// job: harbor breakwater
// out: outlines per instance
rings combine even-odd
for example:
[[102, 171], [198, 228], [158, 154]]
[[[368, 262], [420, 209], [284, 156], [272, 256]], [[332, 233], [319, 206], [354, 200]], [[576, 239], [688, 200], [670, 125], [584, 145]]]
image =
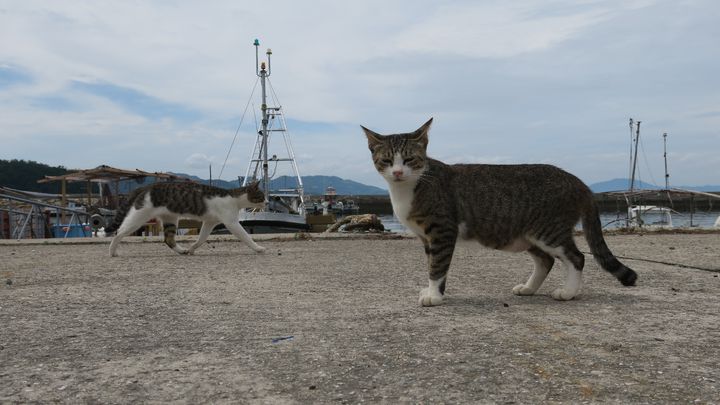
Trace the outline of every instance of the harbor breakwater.
[[[689, 212], [706, 211], [715, 211], [720, 209], [720, 199], [716, 199], [711, 197], [698, 195], [693, 197], [687, 196], [673, 196], [670, 200], [666, 193], [657, 192], [657, 194], [645, 197], [635, 202], [644, 205], [654, 205], [670, 207], [677, 211]], [[373, 195], [369, 196], [338, 196], [337, 200], [353, 200], [360, 208], [360, 213], [372, 213], [380, 215], [391, 215], [393, 212], [389, 196], [384, 196]], [[599, 207], [600, 211], [605, 213], [622, 212], [626, 212], [627, 204], [622, 196], [612, 196], [605, 194], [595, 194], [594, 198]], [[712, 194], [720, 195], [720, 191]]]

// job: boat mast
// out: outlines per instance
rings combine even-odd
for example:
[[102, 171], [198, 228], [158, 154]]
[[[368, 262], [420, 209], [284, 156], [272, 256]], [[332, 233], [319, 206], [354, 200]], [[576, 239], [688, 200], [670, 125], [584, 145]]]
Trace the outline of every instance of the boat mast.
[[667, 151], [666, 147], [667, 141], [667, 132], [663, 133], [664, 149], [664, 155], [665, 175], [665, 189], [669, 191], [669, 178], [670, 176], [668, 172], [667, 159]]
[[271, 49], [267, 49], [266, 53], [267, 57], [267, 70], [265, 62], [259, 62], [259, 40], [255, 38], [254, 45], [256, 48], [256, 74], [260, 77], [262, 98], [261, 101], [262, 121], [261, 137], [262, 135], [261, 155], [263, 166], [263, 178], [262, 182], [266, 205], [269, 204], [269, 185], [268, 162], [268, 124], [269, 122], [267, 110], [266, 79], [271, 74], [270, 61], [272, 52]]
[[634, 137], [633, 133], [634, 127], [634, 123], [633, 118], [629, 118], [630, 141], [629, 146], [630, 144], [630, 149], [628, 157], [629, 158], [628, 171], [628, 178], [627, 176], [628, 184], [628, 189], [630, 189], [630, 181], [632, 169], [633, 161], [633, 145]]
[[[637, 130], [635, 138], [634, 155], [632, 165], [632, 169], [630, 187], [630, 191], [633, 191], [634, 189], [635, 174], [636, 170], [637, 162], [638, 146], [640, 134], [640, 127], [641, 121], [637, 121]], [[632, 119], [631, 124], [632, 126]]]

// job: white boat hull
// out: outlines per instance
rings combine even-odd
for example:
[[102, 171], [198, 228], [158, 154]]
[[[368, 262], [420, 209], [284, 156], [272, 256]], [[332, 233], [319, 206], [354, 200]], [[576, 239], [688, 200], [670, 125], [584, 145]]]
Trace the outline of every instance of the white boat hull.
[[240, 224], [250, 233], [282, 233], [304, 231], [310, 229], [304, 215], [276, 212], [244, 212], [240, 211]]

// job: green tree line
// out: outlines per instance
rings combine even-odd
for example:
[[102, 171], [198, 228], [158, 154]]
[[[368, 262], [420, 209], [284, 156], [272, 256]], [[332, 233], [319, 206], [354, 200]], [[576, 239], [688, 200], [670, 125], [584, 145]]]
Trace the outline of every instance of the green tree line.
[[[37, 181], [47, 176], [56, 176], [66, 174], [71, 171], [62, 166], [55, 167], [33, 161], [19, 160], [15, 159], [11, 160], [4, 160], [0, 159], [0, 186], [27, 191], [31, 191], [49, 193], [60, 193], [61, 189], [61, 182], [38, 183]], [[67, 183], [67, 193], [85, 193], [85, 185], [80, 183]]]

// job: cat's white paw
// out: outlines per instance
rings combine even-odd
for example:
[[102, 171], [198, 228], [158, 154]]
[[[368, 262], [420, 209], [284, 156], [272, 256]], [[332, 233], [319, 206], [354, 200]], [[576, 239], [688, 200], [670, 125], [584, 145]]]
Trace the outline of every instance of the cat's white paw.
[[571, 300], [577, 296], [579, 292], [575, 291], [569, 291], [564, 288], [565, 287], [561, 287], [556, 289], [551, 293], [552, 298], [563, 301]]
[[515, 286], [512, 290], [513, 294], [521, 296], [527, 296], [532, 295], [536, 292], [534, 290], [528, 287], [524, 284], [522, 284]]
[[252, 249], [257, 253], [264, 253], [266, 250], [266, 248], [258, 245], [257, 245]]
[[443, 304], [443, 295], [439, 293], [436, 289], [425, 288], [420, 291], [419, 304], [422, 306], [435, 306]]

